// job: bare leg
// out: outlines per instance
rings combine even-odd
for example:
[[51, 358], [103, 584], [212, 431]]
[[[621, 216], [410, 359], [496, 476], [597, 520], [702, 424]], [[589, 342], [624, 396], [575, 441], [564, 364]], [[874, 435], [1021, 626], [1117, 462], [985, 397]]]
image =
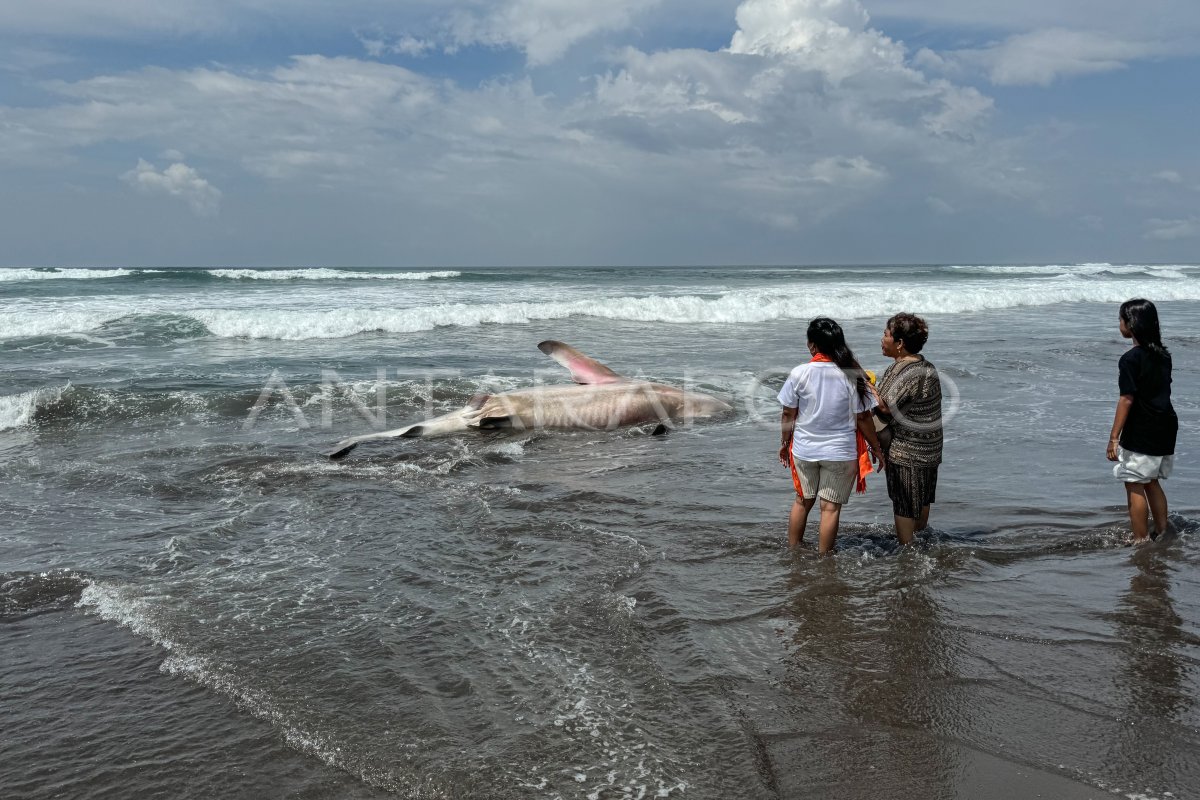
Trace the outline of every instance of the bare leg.
[[917, 522], [916, 531], [922, 531], [929, 527], [930, 505], [925, 505], [920, 512], [920, 516]]
[[819, 553], [824, 554], [832, 552], [836, 541], [840, 519], [841, 505], [821, 498], [820, 504], [821, 508], [819, 532]]
[[1169, 527], [1168, 506], [1166, 495], [1158, 480], [1154, 480], [1145, 486], [1145, 493], [1148, 504], [1153, 517], [1155, 530], [1155, 538], [1166, 533]]
[[816, 498], [803, 498], [798, 495], [794, 502], [789, 516], [788, 533], [789, 546], [795, 548], [801, 544], [809, 512], [815, 504]]
[[918, 520], [906, 517], [896, 516], [894, 517], [897, 536], [901, 544], [905, 546], [912, 544], [915, 532], [918, 528]]
[[1133, 542], [1138, 543], [1148, 540], [1149, 510], [1145, 485], [1136, 483], [1125, 483], [1131, 525], [1133, 533]]

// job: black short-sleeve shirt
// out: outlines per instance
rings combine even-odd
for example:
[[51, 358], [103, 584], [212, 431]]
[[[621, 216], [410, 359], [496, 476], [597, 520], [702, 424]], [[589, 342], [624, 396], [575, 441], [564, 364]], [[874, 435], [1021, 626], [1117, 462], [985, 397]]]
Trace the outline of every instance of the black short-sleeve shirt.
[[1171, 361], [1169, 357], [1155, 358], [1143, 347], [1135, 346], [1123, 355], [1119, 363], [1119, 388], [1121, 395], [1133, 395], [1134, 402], [1120, 437], [1120, 446], [1126, 450], [1153, 456], [1174, 455], [1178, 428], [1178, 419], [1171, 403]]

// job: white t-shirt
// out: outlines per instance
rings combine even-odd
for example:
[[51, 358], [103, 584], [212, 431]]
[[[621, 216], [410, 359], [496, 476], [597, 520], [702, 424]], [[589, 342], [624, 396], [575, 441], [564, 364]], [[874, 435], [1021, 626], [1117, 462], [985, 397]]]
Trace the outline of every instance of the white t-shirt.
[[778, 396], [780, 403], [786, 407], [799, 409], [791, 448], [795, 461], [844, 461], [857, 459], [856, 430], [856, 414], [876, 407], [876, 402], [869, 392], [864, 400], [860, 398], [854, 384], [836, 364], [827, 362], [813, 362], [797, 366], [790, 374]]

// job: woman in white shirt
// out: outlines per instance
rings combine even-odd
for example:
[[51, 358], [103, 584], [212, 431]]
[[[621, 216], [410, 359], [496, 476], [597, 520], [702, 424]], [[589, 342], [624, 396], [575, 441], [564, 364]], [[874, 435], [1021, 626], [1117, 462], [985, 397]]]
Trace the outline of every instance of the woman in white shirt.
[[809, 512], [820, 498], [819, 553], [832, 552], [836, 539], [842, 507], [861, 478], [860, 466], [864, 448], [878, 467], [883, 468], [884, 459], [870, 414], [876, 403], [868, 389], [866, 376], [847, 344], [841, 327], [831, 318], [816, 318], [810, 324], [806, 333], [812, 360], [793, 369], [778, 396], [783, 407], [781, 461], [790, 466], [797, 495], [789, 516], [788, 537], [791, 548], [801, 544]]

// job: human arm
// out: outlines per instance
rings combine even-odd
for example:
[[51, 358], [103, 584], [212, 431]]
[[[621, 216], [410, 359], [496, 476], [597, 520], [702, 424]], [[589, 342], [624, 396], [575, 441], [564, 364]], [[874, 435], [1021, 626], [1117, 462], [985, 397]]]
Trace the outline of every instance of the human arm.
[[877, 436], [872, 418], [873, 414], [870, 409], [856, 414], [856, 425], [859, 433], [863, 436], [867, 443], [869, 452], [877, 467], [876, 471], [886, 468], [886, 458]]
[[1114, 416], [1114, 420], [1107, 449], [1107, 458], [1111, 461], [1117, 461], [1120, 437], [1134, 403], [1134, 395], [1122, 394], [1119, 398]]
[[782, 463], [786, 465], [790, 464], [789, 452], [791, 447], [795, 426], [796, 420], [798, 416], [798, 409], [785, 406], [782, 413], [781, 420], [781, 447], [779, 453], [779, 458]]
[[887, 415], [891, 413], [890, 409], [884, 396], [878, 385], [868, 380], [867, 389], [873, 397], [876, 403], [875, 412]]

